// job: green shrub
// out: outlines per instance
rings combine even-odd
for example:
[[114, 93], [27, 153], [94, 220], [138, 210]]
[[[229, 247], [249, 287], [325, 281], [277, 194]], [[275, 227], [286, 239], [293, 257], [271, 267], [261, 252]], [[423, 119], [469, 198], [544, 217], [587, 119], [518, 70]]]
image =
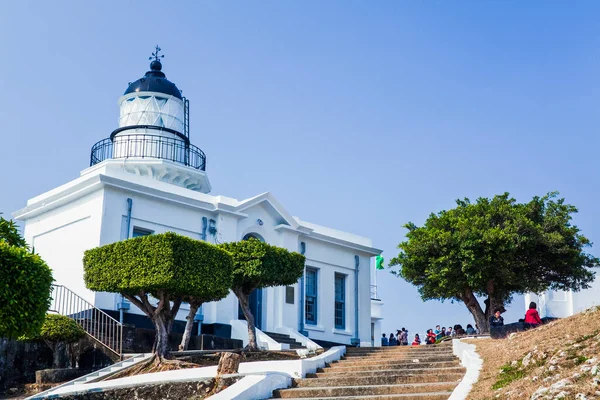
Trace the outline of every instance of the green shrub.
[[169, 233], [139, 237], [111, 244], [86, 251], [84, 257], [84, 279], [87, 287], [92, 290], [119, 293], [135, 294], [142, 291], [158, 296], [160, 291], [166, 291], [172, 296], [191, 296], [204, 297], [208, 295], [220, 294], [227, 295], [231, 280], [230, 274], [222, 274], [221, 270], [231, 271], [232, 259], [228, 253], [209, 243], [192, 239], [169, 232]]
[[74, 343], [85, 336], [85, 332], [77, 323], [77, 322], [65, 316], [56, 314], [47, 314], [41, 329], [39, 337], [46, 341], [57, 343], [55, 342]]
[[50, 304], [51, 296], [51, 285], [53, 281], [51, 270], [39, 256], [30, 252], [27, 248], [10, 245], [8, 241], [0, 239], [0, 337], [18, 338], [23, 335], [33, 336], [39, 332]]

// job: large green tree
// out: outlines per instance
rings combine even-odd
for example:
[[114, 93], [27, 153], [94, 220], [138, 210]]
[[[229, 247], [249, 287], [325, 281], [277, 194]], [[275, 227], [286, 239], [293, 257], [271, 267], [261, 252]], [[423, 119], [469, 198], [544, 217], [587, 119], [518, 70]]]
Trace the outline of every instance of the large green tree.
[[8, 337], [15, 338], [25, 335], [37, 335], [42, 325], [51, 300], [51, 285], [53, 281], [51, 270], [41, 258], [29, 250], [24, 240], [19, 233], [15, 223], [0, 217], [0, 337]]
[[139, 237], [85, 251], [84, 262], [84, 279], [87, 287], [92, 290], [119, 293], [145, 313], [152, 321], [156, 330], [154, 348], [155, 356], [153, 361], [160, 363], [169, 358], [168, 338], [173, 321], [183, 301], [190, 298], [211, 299], [227, 292], [231, 285], [232, 257], [225, 251], [212, 244], [192, 239], [169, 232], [169, 233]]
[[234, 260], [234, 266], [232, 290], [239, 300], [241, 309], [247, 321], [249, 341], [247, 349], [253, 351], [258, 350], [256, 335], [255, 320], [250, 308], [249, 299], [251, 293], [256, 289], [275, 286], [290, 285], [295, 284], [304, 272], [305, 257], [298, 253], [264, 243], [256, 239], [250, 239], [237, 242], [226, 243], [219, 245], [231, 254]]
[[539, 293], [549, 289], [556, 290], [578, 290], [588, 288], [595, 275], [589, 268], [599, 266], [599, 259], [583, 251], [592, 244], [572, 222], [572, 217], [577, 211], [576, 207], [568, 204], [554, 192], [542, 197], [535, 197], [528, 203], [519, 203], [507, 193], [491, 198], [478, 198], [474, 204], [469, 199], [457, 200], [457, 208], [430, 215], [422, 228], [410, 222], [404, 226], [408, 229], [407, 240], [399, 244], [400, 254], [389, 262], [394, 273], [417, 286], [423, 300], [450, 300], [463, 302], [471, 313], [482, 332], [489, 332], [489, 315], [511, 302], [513, 295], [530, 292]]

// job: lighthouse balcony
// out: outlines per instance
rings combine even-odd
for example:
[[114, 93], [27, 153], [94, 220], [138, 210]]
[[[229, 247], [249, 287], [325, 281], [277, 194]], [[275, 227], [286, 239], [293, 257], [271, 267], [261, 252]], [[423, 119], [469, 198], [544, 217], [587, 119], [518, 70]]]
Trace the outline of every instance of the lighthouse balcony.
[[90, 158], [90, 167], [109, 159], [158, 159], [167, 160], [187, 166], [198, 170], [205, 171], [206, 165], [206, 156], [202, 150], [186, 141], [178, 138], [147, 134], [120, 134], [101, 140], [92, 146]]

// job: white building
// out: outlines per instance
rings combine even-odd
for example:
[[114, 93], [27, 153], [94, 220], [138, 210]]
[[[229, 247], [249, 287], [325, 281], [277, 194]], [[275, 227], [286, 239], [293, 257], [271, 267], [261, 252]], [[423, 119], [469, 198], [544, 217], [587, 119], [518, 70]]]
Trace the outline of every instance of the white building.
[[540, 294], [529, 293], [525, 295], [525, 309], [527, 310], [531, 301], [537, 302], [537, 308], [542, 318], [545, 317], [564, 318], [576, 314], [594, 306], [600, 306], [600, 280], [596, 279], [591, 285], [589, 289], [582, 290], [578, 292], [570, 291], [557, 291], [549, 290]]
[[[144, 77], [132, 83], [118, 101], [120, 108], [119, 126], [110, 136], [92, 146], [89, 168], [82, 170], [78, 178], [29, 200], [26, 207], [14, 213], [16, 219], [23, 221], [25, 238], [52, 268], [56, 283], [65, 286], [99, 308], [113, 313], [124, 310], [124, 322], [140, 321], [143, 313], [116, 294], [92, 292], [84, 286], [82, 260], [84, 250], [141, 235], [170, 231], [214, 243], [236, 241], [253, 236], [277, 246], [302, 253], [307, 257], [304, 277], [293, 286], [268, 288], [256, 292], [250, 299], [258, 327], [263, 331], [285, 333], [298, 338], [301, 332], [311, 339], [344, 344], [379, 345], [382, 301], [371, 298], [371, 282], [375, 272], [370, 259], [381, 253], [367, 238], [310, 223], [293, 216], [268, 192], [243, 200], [209, 194], [211, 187], [206, 170], [206, 154], [190, 143], [188, 102], [173, 83], [167, 80], [157, 57]], [[237, 298], [231, 293], [226, 299], [204, 305], [201, 311], [204, 323], [231, 326], [231, 336], [247, 341], [245, 321], [240, 321]], [[184, 320], [187, 311], [183, 305], [177, 320]]]

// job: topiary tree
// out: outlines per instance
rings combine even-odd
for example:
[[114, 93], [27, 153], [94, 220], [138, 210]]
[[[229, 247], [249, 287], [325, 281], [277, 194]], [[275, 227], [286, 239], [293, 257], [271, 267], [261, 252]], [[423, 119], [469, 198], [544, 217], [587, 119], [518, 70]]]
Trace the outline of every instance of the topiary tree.
[[76, 342], [85, 336], [85, 331], [73, 320], [65, 316], [56, 314], [47, 314], [43, 324], [39, 336], [36, 337], [43, 340], [53, 351], [53, 368], [59, 368], [63, 367], [60, 348], [64, 345]]
[[17, 228], [13, 221], [8, 221], [0, 216], [0, 337], [18, 338], [23, 335], [33, 336], [38, 333], [42, 325], [51, 300], [51, 285], [53, 281], [51, 270], [39, 256], [30, 252], [27, 247], [25, 241], [18, 232]]
[[188, 314], [186, 317], [186, 324], [180, 347], [183, 350], [187, 350], [189, 345], [194, 318], [199, 308], [206, 302], [217, 301], [222, 299], [228, 295], [232, 282], [233, 262], [221, 264], [218, 268], [218, 274], [220, 279], [213, 281], [206, 289], [203, 296], [185, 296], [184, 301], [188, 303], [190, 307]]
[[[90, 290], [119, 293], [145, 313], [152, 321], [156, 330], [154, 348], [155, 357], [150, 361], [160, 363], [169, 358], [168, 339], [172, 323], [184, 299], [189, 298], [205, 299], [221, 293], [224, 287], [228, 287], [231, 282], [232, 259], [230, 255], [216, 246], [169, 232], [169, 233], [139, 237], [111, 244], [86, 251], [84, 257], [84, 281]], [[152, 300], [150, 296], [154, 297], [157, 301]]]
[[[491, 199], [480, 198], [473, 204], [467, 199], [457, 201], [457, 208], [430, 215], [422, 228], [410, 223], [404, 225], [408, 229], [407, 240], [399, 244], [400, 254], [391, 260], [390, 266], [398, 266], [396, 274], [418, 287], [423, 301], [432, 299], [462, 301], [471, 313], [481, 332], [489, 332], [489, 318], [497, 309], [501, 309], [512, 300], [512, 295], [530, 292], [538, 293], [548, 290], [578, 290], [587, 288], [594, 279], [594, 273], [590, 268], [600, 265], [599, 259], [584, 251], [592, 244], [571, 221], [576, 208], [557, 198], [558, 193], [550, 193], [543, 197], [534, 197], [529, 203], [517, 203], [507, 192]], [[478, 298], [484, 298], [484, 308], [480, 303]]]
[[247, 321], [249, 341], [247, 349], [253, 351], [258, 350], [256, 335], [255, 321], [249, 305], [249, 297], [253, 290], [261, 288], [295, 284], [303, 274], [305, 262], [305, 257], [298, 253], [264, 243], [254, 238], [247, 240], [221, 244], [220, 247], [230, 252], [233, 257], [234, 265], [232, 290], [236, 295], [240, 303], [241, 308]]

